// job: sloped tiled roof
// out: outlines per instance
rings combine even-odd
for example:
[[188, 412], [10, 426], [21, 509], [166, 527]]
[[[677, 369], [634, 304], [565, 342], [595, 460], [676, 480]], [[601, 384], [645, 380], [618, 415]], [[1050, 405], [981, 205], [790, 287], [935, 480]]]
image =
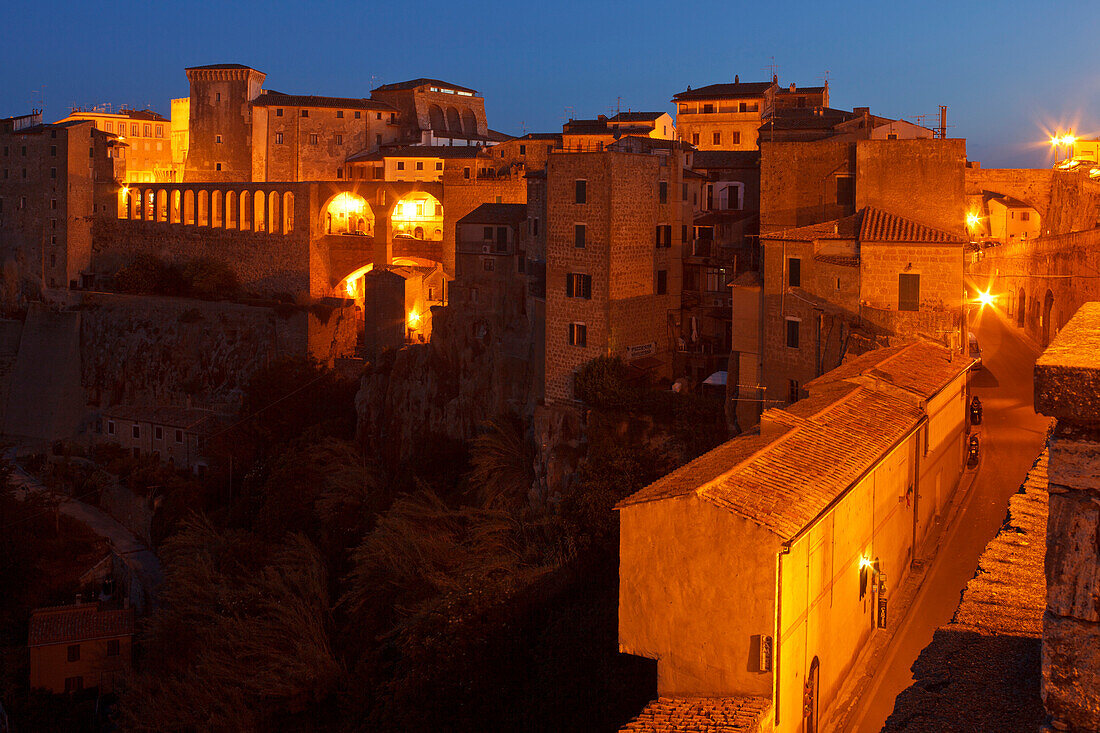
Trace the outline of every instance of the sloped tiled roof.
[[647, 705], [637, 717], [620, 730], [625, 732], [636, 733], [754, 733], [763, 729], [762, 723], [772, 707], [770, 699], [761, 697], [708, 698], [662, 697]]
[[807, 383], [803, 388], [810, 390], [842, 380], [865, 378], [886, 382], [924, 398], [932, 397], [954, 379], [967, 370], [972, 362], [970, 358], [961, 354], [953, 354], [943, 346], [922, 341], [869, 351], [845, 363], [825, 374]]
[[385, 147], [374, 150], [365, 150], [348, 157], [345, 162], [364, 161], [380, 161], [386, 158], [431, 158], [454, 159], [474, 159], [486, 149], [478, 146], [417, 146], [407, 146]]
[[427, 85], [459, 91], [469, 92], [476, 95], [477, 91], [473, 89], [436, 79], [428, 78], [420, 78], [411, 80], [381, 85], [372, 91], [390, 91], [414, 89], [418, 87]]
[[673, 96], [674, 102], [704, 99], [742, 98], [763, 97], [765, 92], [775, 84], [771, 81], [765, 82], [731, 83], [713, 84], [695, 89], [688, 89]]
[[884, 242], [947, 243], [965, 244], [968, 240], [962, 236], [921, 224], [915, 221], [869, 206], [862, 210], [862, 220], [859, 233], [859, 241]]
[[96, 639], [115, 638], [134, 634], [134, 609], [100, 609], [98, 602], [78, 605], [37, 609], [33, 611], [30, 619], [28, 643], [30, 647], [88, 641]]
[[654, 121], [663, 115], [668, 113], [658, 111], [656, 112], [622, 112], [618, 113], [609, 119], [610, 122], [629, 122]]
[[486, 224], [509, 223], [516, 224], [525, 220], [527, 216], [527, 204], [483, 203], [459, 220], [459, 223], [470, 224]]
[[811, 241], [825, 239], [841, 239], [852, 240], [858, 237], [860, 214], [857, 213], [843, 218], [760, 235], [762, 239], [773, 240], [800, 241]]
[[348, 98], [308, 95], [294, 95], [269, 91], [259, 95], [252, 103], [255, 106], [275, 106], [329, 108], [366, 109], [392, 111], [396, 108], [388, 104], [380, 101], [364, 98]]

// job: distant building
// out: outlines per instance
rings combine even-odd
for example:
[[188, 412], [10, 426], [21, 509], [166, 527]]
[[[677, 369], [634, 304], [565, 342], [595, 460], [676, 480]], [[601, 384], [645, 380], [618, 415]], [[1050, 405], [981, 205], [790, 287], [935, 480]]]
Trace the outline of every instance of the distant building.
[[440, 266], [410, 265], [397, 264], [376, 267], [365, 274], [362, 279], [365, 320], [364, 347], [366, 354], [373, 357], [388, 348], [396, 349], [411, 343], [423, 343], [430, 340], [432, 328], [432, 306], [446, 304], [449, 280]]
[[672, 116], [664, 112], [620, 112], [611, 118], [601, 115], [594, 119], [571, 119], [563, 125], [562, 138], [562, 148], [567, 152], [598, 152], [625, 136], [635, 136], [666, 140], [675, 139], [675, 128]]
[[526, 243], [528, 224], [527, 204], [483, 204], [457, 222], [456, 276], [451, 291], [450, 303], [461, 303], [465, 309], [502, 313], [509, 307], [509, 299], [516, 300], [521, 309], [527, 293]]
[[945, 510], [963, 471], [969, 360], [938, 345], [918, 343], [870, 352], [808, 384], [809, 398], [763, 414], [759, 430], [731, 440], [620, 502], [619, 648], [623, 652], [657, 660], [657, 699], [639, 720], [657, 719], [670, 730], [683, 730], [701, 707], [744, 716], [744, 730], [821, 731], [820, 721], [834, 701], [854, 660], [888, 620], [890, 594], [904, 582], [915, 559], [927, 557], [929, 532]]
[[135, 457], [152, 457], [174, 467], [200, 472], [209, 466], [206, 441], [219, 423], [212, 411], [178, 407], [147, 407], [132, 405], [115, 405], [104, 409], [96, 423], [96, 441], [102, 443], [116, 443]]
[[484, 145], [494, 141], [485, 116], [484, 100], [476, 90], [435, 79], [420, 78], [413, 80], [382, 85], [372, 90], [371, 99], [387, 104], [397, 112], [391, 123], [396, 124], [399, 131], [395, 141], [402, 144], [440, 145]]
[[992, 196], [987, 201], [989, 237], [1003, 244], [1011, 244], [1037, 238], [1041, 233], [1041, 223], [1039, 214], [1034, 208], [1010, 196]]
[[116, 135], [97, 128], [94, 120], [79, 120], [50, 124], [42, 124], [40, 111], [32, 114], [0, 120], [0, 262], [14, 264], [19, 280], [8, 282], [8, 288], [19, 289], [28, 281], [35, 289], [80, 287], [89, 270], [92, 251], [93, 219], [117, 217], [119, 209], [119, 185], [125, 177], [126, 161]]
[[129, 672], [132, 661], [131, 645], [134, 632], [134, 610], [130, 608], [111, 609], [96, 603], [79, 603], [75, 605], [36, 609], [32, 612], [29, 624], [30, 686], [56, 693], [70, 693], [97, 686], [101, 692], [117, 692], [122, 677]]
[[126, 173], [124, 183], [141, 182], [170, 182], [179, 180], [173, 158], [171, 121], [151, 110], [130, 110], [122, 108], [113, 113], [104, 108], [80, 109], [74, 108], [70, 115], [63, 119], [59, 123], [88, 120], [93, 122], [97, 129], [116, 136], [119, 143], [124, 144], [126, 153]]

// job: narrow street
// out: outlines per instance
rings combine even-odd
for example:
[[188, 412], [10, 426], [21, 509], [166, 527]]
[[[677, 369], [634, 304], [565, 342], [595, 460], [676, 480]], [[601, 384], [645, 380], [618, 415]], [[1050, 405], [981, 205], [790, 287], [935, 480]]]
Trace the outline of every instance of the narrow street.
[[864, 698], [863, 707], [853, 731], [879, 731], [893, 708], [895, 696], [912, 683], [911, 665], [933, 636], [933, 631], [951, 620], [966, 583], [973, 577], [980, 554], [1003, 522], [1009, 496], [1016, 491], [1042, 447], [1048, 420], [1033, 411], [1033, 366], [1038, 353], [995, 308], [983, 308], [973, 328], [982, 348], [984, 368], [973, 375], [972, 392], [980, 397], [984, 407], [984, 422], [980, 429], [982, 457], [978, 475], [954, 524], [948, 528], [941, 549], [929, 568], [925, 581]]

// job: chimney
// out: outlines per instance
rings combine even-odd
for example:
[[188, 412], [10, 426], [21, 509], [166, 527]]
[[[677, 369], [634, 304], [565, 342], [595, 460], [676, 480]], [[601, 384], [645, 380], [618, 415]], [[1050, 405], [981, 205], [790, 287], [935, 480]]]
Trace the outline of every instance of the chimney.
[[789, 90], [792, 93], [796, 91], [796, 85], [793, 81], [790, 85]]
[[735, 74], [734, 84], [735, 82], [735, 84], [739, 83], [739, 75]]
[[83, 601], [83, 598], [82, 593], [77, 593], [75, 596], [75, 601], [74, 605], [81, 605]]

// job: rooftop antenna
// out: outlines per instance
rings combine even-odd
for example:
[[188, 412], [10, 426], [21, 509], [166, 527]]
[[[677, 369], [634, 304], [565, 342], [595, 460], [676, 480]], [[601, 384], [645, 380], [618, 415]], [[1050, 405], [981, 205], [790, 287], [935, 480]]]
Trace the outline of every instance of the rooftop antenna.
[[566, 120], [570, 120], [574, 119], [575, 112], [575, 108], [572, 106], [566, 106], [563, 110], [563, 115]]
[[777, 79], [777, 74], [779, 66], [775, 62], [775, 57], [771, 55], [771, 63], [765, 66], [765, 69], [770, 71], [773, 79]]
[[939, 105], [939, 113], [940, 123], [937, 132], [937, 137], [940, 139], [946, 139], [947, 127], [947, 105]]

